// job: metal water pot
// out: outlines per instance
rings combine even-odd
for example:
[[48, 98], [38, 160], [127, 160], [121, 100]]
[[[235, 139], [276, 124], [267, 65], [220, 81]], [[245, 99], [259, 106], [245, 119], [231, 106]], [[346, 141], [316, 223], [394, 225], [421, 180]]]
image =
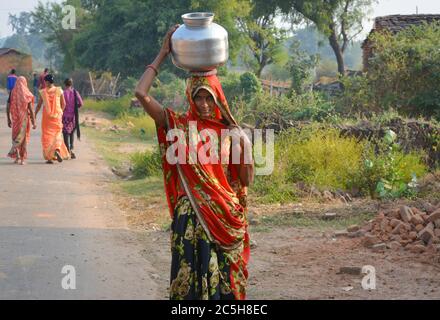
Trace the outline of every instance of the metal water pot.
[[196, 12], [182, 15], [183, 23], [173, 34], [171, 38], [172, 56], [172, 60], [175, 65], [180, 68], [191, 72], [200, 71], [210, 71], [226, 63], [229, 55], [228, 48], [228, 33], [223, 27], [213, 22], [214, 17], [213, 13]]

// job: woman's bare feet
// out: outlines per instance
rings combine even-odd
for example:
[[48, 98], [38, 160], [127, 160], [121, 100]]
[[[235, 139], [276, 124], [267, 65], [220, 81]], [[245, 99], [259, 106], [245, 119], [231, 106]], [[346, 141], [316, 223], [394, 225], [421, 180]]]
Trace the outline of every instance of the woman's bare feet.
[[20, 162], [20, 165], [25, 165], [26, 164], [24, 159], [23, 158]]

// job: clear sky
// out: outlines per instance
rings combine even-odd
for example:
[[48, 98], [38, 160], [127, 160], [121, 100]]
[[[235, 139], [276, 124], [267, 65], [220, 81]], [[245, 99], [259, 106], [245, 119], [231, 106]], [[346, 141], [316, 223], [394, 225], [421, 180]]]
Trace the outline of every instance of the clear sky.
[[[418, 12], [422, 14], [440, 14], [440, 0], [380, 0], [379, 3], [374, 6], [373, 17], [394, 14], [416, 14], [416, 7], [418, 7]], [[32, 10], [37, 4], [38, 0], [0, 0], [0, 37], [8, 36], [12, 34], [12, 31], [8, 25], [8, 14], [10, 13], [15, 14], [19, 12]], [[370, 30], [372, 25], [372, 21], [365, 23], [366, 32]], [[63, 0], [40, 0], [44, 3], [49, 2], [60, 2]]]
[[[5, 0], [0, 0], [0, 37], [8, 36], [12, 34], [12, 30], [8, 24], [8, 19], [9, 13], [16, 14], [22, 11], [30, 11], [38, 4], [39, 0]], [[44, 3], [51, 2], [61, 2], [61, 0], [40, 0], [40, 1]]]

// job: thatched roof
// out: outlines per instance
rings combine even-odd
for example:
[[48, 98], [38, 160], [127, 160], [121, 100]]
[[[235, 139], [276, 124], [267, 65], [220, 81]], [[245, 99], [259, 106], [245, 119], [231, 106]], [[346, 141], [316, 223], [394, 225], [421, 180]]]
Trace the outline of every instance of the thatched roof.
[[0, 48], [0, 56], [10, 53], [14, 53], [22, 55], [28, 55], [26, 54], [21, 52], [15, 49], [11, 48]]
[[385, 30], [395, 34], [411, 26], [417, 26], [426, 23], [440, 22], [440, 14], [416, 14], [414, 15], [393, 15], [378, 17], [375, 18], [375, 22], [370, 34], [364, 42], [363, 45], [364, 46], [368, 40], [370, 35], [375, 32]]

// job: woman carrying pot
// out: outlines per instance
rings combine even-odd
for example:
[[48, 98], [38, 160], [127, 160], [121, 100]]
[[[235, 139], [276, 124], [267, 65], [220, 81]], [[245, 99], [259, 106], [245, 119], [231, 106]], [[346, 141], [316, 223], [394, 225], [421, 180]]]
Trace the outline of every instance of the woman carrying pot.
[[[172, 219], [171, 236], [172, 260], [170, 286], [170, 299], [245, 299], [248, 274], [247, 267], [250, 254], [246, 201], [247, 189], [253, 179], [254, 166], [249, 151], [252, 147], [250, 141], [239, 127], [231, 113], [218, 78], [214, 73], [207, 75], [194, 75], [189, 78], [186, 91], [189, 106], [186, 113], [180, 115], [169, 108], [164, 108], [148, 93], [161, 65], [171, 51], [171, 36], [178, 27], [177, 25], [170, 29], [164, 39], [161, 50], [152, 64], [147, 67], [136, 88], [136, 95], [146, 111], [155, 121], [162, 158], [166, 194]], [[192, 161], [169, 161], [167, 154], [175, 141], [166, 136], [179, 129], [186, 142], [179, 150], [183, 152], [186, 160], [190, 159], [189, 136], [195, 133], [190, 130], [191, 125], [200, 139], [202, 131], [214, 133], [220, 138], [222, 130], [231, 129], [232, 142], [222, 143], [218, 155], [238, 153], [239, 162], [235, 164], [218, 161], [203, 161], [198, 157]], [[204, 146], [199, 139], [196, 145], [198, 155]]]

